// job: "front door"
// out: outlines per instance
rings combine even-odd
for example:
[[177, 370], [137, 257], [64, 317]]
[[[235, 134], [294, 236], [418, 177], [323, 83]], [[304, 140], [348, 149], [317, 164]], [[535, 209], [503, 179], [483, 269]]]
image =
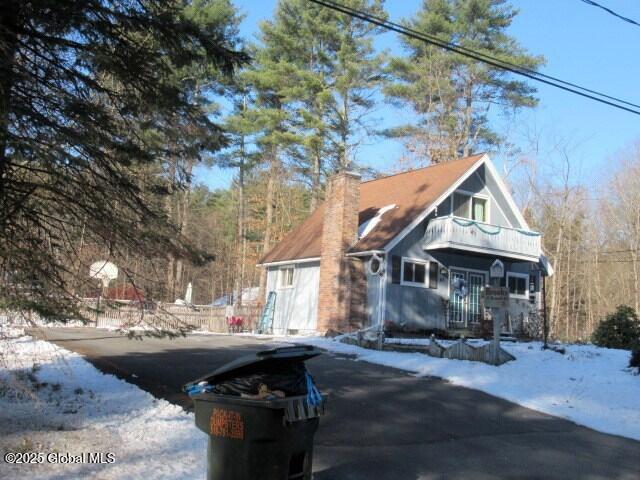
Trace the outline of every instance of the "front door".
[[[453, 328], [466, 328], [479, 322], [481, 317], [481, 291], [485, 284], [486, 280], [486, 275], [481, 272], [474, 272], [457, 269], [451, 269], [450, 286], [449, 326]], [[466, 287], [466, 295], [462, 295], [454, 286], [459, 280], [463, 280]]]

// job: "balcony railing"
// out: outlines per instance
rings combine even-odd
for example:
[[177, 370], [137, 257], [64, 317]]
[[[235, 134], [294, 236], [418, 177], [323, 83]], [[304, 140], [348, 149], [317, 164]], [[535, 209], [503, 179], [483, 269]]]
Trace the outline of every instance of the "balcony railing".
[[511, 258], [533, 261], [538, 261], [541, 251], [541, 237], [538, 232], [499, 226], [452, 216], [437, 217], [430, 221], [427, 227], [423, 242], [424, 249], [429, 250], [449, 248], [503, 256]]

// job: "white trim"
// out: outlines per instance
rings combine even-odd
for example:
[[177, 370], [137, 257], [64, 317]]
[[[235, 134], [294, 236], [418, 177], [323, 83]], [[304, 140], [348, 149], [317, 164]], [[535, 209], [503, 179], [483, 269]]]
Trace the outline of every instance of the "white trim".
[[485, 164], [493, 177], [499, 189], [507, 201], [508, 204], [520, 224], [519, 228], [527, 230], [531, 229], [516, 204], [501, 176], [487, 155], [487, 160]]
[[[466, 190], [462, 189], [455, 189], [457, 190], [453, 193], [459, 193], [470, 196], [474, 197], [478, 197], [488, 199], [489, 195], [483, 193], [479, 193]], [[477, 171], [473, 172], [477, 174]]]
[[301, 259], [286, 260], [282, 261], [270, 262], [259, 264], [256, 266], [263, 267], [279, 266], [282, 265], [295, 264], [308, 263], [320, 261], [321, 257], [313, 257], [309, 258]]
[[485, 270], [467, 268], [463, 267], [451, 266], [452, 267], [447, 267], [449, 271], [448, 279], [447, 283], [448, 287], [447, 294], [447, 299], [450, 299], [451, 295], [451, 270], [455, 270], [474, 273], [479, 274], [484, 274], [484, 285], [482, 286], [483, 290], [487, 285], [490, 272]]
[[479, 174], [477, 169], [474, 173], [482, 183], [486, 189], [488, 193], [491, 200], [490, 204], [495, 205], [500, 212], [507, 223], [507, 226], [514, 228], [517, 226], [513, 225], [509, 218], [501, 207], [499, 203], [495, 198], [495, 197], [491, 191], [488, 187], [485, 180], [483, 180]]
[[506, 286], [509, 290], [509, 277], [517, 277], [525, 279], [525, 291], [524, 295], [509, 293], [510, 298], [521, 299], [529, 300], [529, 294], [530, 294], [529, 290], [530, 274], [527, 274], [516, 272], [507, 271], [506, 276]]
[[[451, 271], [454, 270], [465, 273], [465, 280], [470, 288], [469, 273], [479, 275], [483, 275], [484, 279], [484, 284], [480, 287], [483, 291], [487, 285], [487, 280], [489, 276], [489, 272], [484, 270], [474, 269], [468, 268], [451, 266], [453, 267], [449, 267], [449, 271], [447, 296], [447, 300], [451, 302]], [[466, 314], [463, 322], [455, 322], [451, 321], [451, 323], [463, 324], [467, 328], [477, 323], [469, 320], [469, 298], [470, 290], [463, 301], [466, 306]], [[450, 330], [448, 324], [445, 329]]]
[[378, 324], [379, 332], [382, 333], [384, 329], [385, 316], [386, 304], [386, 292], [388, 280], [388, 274], [389, 266], [388, 264], [389, 258], [385, 256], [385, 268], [383, 273], [380, 277], [379, 289], [380, 287], [378, 302]]
[[[401, 259], [400, 286], [408, 286], [429, 289], [429, 283], [430, 261], [428, 260], [406, 257], [402, 256]], [[425, 266], [425, 279], [424, 283], [404, 281], [404, 270], [405, 262], [416, 264], [421, 264]]]
[[[469, 197], [468, 217], [458, 217], [456, 218], [462, 218], [467, 220], [480, 221], [473, 219], [473, 200], [477, 198], [485, 201], [485, 214], [486, 220], [479, 223], [485, 223], [490, 224], [491, 218], [490, 214], [491, 210], [491, 203], [492, 198], [488, 195], [481, 193], [473, 193], [473, 192], [461, 189], [456, 189], [450, 196], [450, 208], [451, 216], [456, 216], [454, 213], [454, 200], [455, 194], [457, 194]], [[475, 173], [477, 174], [477, 169]]]
[[[476, 269], [464, 267], [454, 266], [448, 267], [451, 271], [451, 269], [458, 270], [462, 270], [474, 273], [481, 273], [485, 274], [485, 276], [489, 275], [489, 271], [488, 270]], [[485, 277], [485, 281], [486, 279], [486, 277]]]
[[371, 250], [367, 251], [359, 252], [348, 253], [344, 255], [347, 257], [361, 257], [368, 256], [376, 254], [380, 255], [384, 255], [386, 251], [382, 250]]
[[[494, 179], [499, 189], [505, 198], [514, 215], [521, 225], [512, 227], [527, 230], [531, 230], [508, 190], [501, 177], [487, 154], [485, 154], [473, 165], [455, 182], [435, 201], [430, 205], [397, 235], [384, 247], [385, 252], [389, 252], [424, 220], [430, 214], [455, 191], [465, 181], [483, 164], [487, 166], [487, 168]], [[505, 217], [508, 222], [508, 217], [502, 212]]]
[[425, 218], [467, 179], [472, 175], [475, 170], [487, 160], [489, 155], [485, 154], [473, 165], [436, 200], [430, 205], [397, 235], [384, 247], [385, 252], [389, 252], [393, 248], [422, 222]]

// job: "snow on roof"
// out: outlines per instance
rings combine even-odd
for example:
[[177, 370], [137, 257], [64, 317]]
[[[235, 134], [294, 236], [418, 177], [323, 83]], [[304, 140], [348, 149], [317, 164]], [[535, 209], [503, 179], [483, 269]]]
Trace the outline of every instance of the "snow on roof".
[[395, 204], [391, 204], [383, 207], [379, 209], [375, 216], [361, 224], [358, 229], [358, 238], [360, 239], [364, 238], [367, 234], [371, 232], [380, 221], [382, 219], [382, 215], [389, 210], [393, 209], [397, 206]]

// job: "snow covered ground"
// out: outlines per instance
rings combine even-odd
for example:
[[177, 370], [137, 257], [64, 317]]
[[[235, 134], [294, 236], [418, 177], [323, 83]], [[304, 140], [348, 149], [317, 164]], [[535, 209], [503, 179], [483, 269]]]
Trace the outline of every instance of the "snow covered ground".
[[[206, 470], [205, 458], [206, 436], [195, 428], [193, 415], [110, 375], [102, 374], [80, 356], [52, 344], [23, 336], [21, 330], [0, 325], [0, 337], [11, 337], [0, 342], [0, 456], [7, 452], [39, 452], [78, 455], [82, 453], [113, 453], [114, 462], [105, 464], [85, 463], [10, 465], [0, 462], [1, 478], [31, 478], [64, 480], [79, 478], [112, 479], [144, 478], [149, 479], [203, 478]], [[313, 337], [269, 337], [278, 341], [310, 344], [338, 353], [355, 355], [357, 359], [410, 371], [419, 376], [437, 376], [459, 385], [484, 391], [536, 410], [563, 417], [597, 430], [640, 440], [640, 378], [627, 367], [630, 352], [586, 346], [566, 346], [566, 355], [541, 350], [539, 343], [503, 344], [518, 360], [497, 367], [472, 362], [440, 359], [417, 353], [380, 352], [364, 349], [329, 339]]]
[[0, 457], [7, 452], [37, 452], [78, 455], [87, 452], [113, 454], [114, 463], [96, 464], [85, 463], [10, 465], [0, 460], [0, 476], [4, 479], [30, 478], [63, 480], [83, 478], [102, 479], [127, 479], [134, 478], [157, 479], [204, 478], [206, 470], [206, 435], [195, 428], [193, 415], [185, 413], [181, 408], [157, 399], [136, 387], [109, 375], [104, 375], [78, 355], [46, 342], [34, 340], [29, 337], [17, 337], [19, 330], [4, 328], [0, 336], [13, 336], [9, 340], [0, 341]]
[[[289, 338], [289, 341], [310, 344], [337, 353], [357, 355], [356, 359], [413, 372], [418, 376], [434, 376], [443, 378], [454, 384], [483, 391], [538, 411], [565, 418], [596, 430], [640, 440], [640, 377], [627, 367], [630, 356], [629, 351], [600, 348], [590, 345], [562, 345], [567, 350], [564, 355], [548, 350], [541, 350], [541, 343], [502, 343], [503, 348], [515, 356], [516, 360], [497, 367], [475, 362], [435, 358], [419, 353], [380, 352], [342, 343], [336, 340], [316, 338]], [[409, 344], [412, 340], [404, 339], [400, 343]]]

